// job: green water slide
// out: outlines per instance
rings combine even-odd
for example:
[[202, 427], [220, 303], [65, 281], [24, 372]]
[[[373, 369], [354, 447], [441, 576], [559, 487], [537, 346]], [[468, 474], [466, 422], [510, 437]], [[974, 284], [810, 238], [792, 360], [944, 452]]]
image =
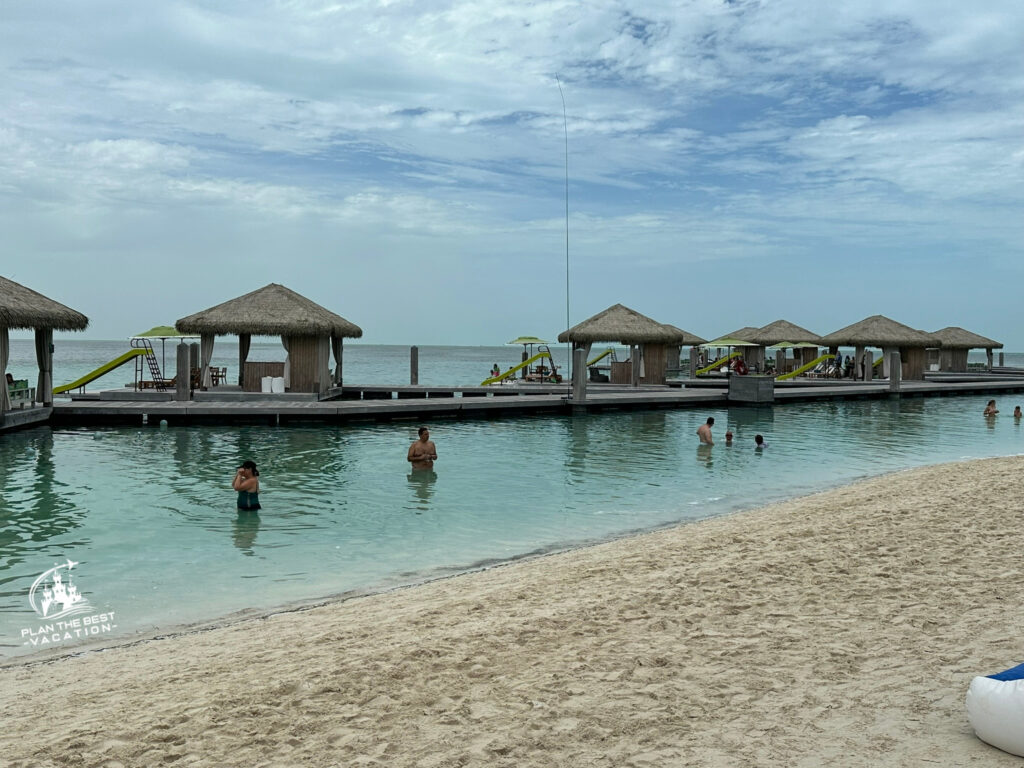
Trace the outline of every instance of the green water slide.
[[546, 357], [551, 363], [552, 370], [554, 370], [554, 361], [549, 351], [542, 351], [531, 357], [527, 360], [497, 376], [486, 379], [480, 385], [485, 386], [505, 380], [522, 369]]
[[741, 351], [735, 351], [727, 356], [719, 359], [705, 367], [697, 371], [695, 375], [702, 375], [710, 372], [716, 369], [726, 362], [742, 355]]
[[53, 389], [53, 394], [61, 394], [82, 387], [98, 378], [128, 362], [140, 356], [148, 354], [151, 350], [144, 348], [132, 349], [73, 382]]
[[827, 360], [831, 360], [835, 358], [835, 356], [831, 354], [825, 354], [804, 365], [789, 373], [781, 375], [776, 378], [777, 381], [788, 380], [812, 369], [822, 362]]
[[610, 355], [614, 352], [613, 348], [609, 348], [585, 364], [589, 367], [594, 365], [606, 357]]

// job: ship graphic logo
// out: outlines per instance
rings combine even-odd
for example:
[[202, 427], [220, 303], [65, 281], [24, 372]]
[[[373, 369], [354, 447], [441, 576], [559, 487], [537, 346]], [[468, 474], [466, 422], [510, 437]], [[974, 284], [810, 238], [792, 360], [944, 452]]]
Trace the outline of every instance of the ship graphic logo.
[[48, 619], [54, 619], [86, 612], [92, 610], [89, 601], [79, 592], [78, 588], [72, 581], [71, 569], [80, 563], [68, 559], [66, 563], [57, 565], [41, 574], [32, 585], [29, 591], [29, 603], [38, 616]]

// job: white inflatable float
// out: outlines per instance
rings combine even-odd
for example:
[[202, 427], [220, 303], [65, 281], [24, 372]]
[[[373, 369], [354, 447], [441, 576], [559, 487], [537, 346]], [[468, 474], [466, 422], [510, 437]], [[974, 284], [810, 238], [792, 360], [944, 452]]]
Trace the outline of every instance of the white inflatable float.
[[976, 677], [972, 680], [966, 698], [966, 705], [969, 721], [977, 736], [988, 744], [1015, 755], [1024, 756], [1024, 663], [995, 675]]

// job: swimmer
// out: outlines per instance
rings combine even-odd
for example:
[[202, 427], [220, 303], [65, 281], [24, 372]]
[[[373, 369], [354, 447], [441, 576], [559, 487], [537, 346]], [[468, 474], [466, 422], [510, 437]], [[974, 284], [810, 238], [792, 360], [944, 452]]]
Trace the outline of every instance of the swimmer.
[[425, 427], [420, 427], [418, 431], [419, 438], [410, 446], [407, 456], [407, 460], [411, 463], [413, 470], [431, 470], [433, 467], [433, 463], [437, 458], [437, 453], [435, 443], [428, 438], [430, 437], [429, 430]]
[[764, 440], [763, 435], [757, 434], [754, 439], [755, 439], [755, 449], [757, 450], [765, 448], [767, 444]]
[[697, 434], [702, 445], [713, 445], [711, 429], [715, 421], [713, 417], [708, 417], [705, 424], [698, 428]]
[[733, 438], [733, 434], [731, 431], [727, 431], [725, 435], [725, 444], [728, 446], [732, 445]]
[[254, 461], [247, 460], [236, 470], [236, 474], [232, 482], [232, 488], [238, 492], [237, 504], [238, 510], [253, 511], [261, 509], [258, 496], [259, 490], [259, 472]]
[[1013, 415], [1015, 419], [1020, 419], [1024, 414], [1022, 414], [1021, 406], [1017, 405], [1014, 410]]
[[999, 413], [996, 407], [996, 401], [993, 399], [988, 402], [986, 407], [983, 412], [983, 415], [987, 417], [989, 416], [993, 416]]

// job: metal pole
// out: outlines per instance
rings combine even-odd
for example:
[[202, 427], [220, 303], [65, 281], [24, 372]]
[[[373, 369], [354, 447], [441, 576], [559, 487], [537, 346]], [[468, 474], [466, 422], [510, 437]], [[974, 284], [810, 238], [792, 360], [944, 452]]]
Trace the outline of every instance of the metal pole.
[[[568, 158], [567, 113], [560, 80], [556, 73], [556, 79], [563, 108], [563, 122], [565, 149], [564, 153], [565, 161], [565, 219], [566, 277], [566, 325], [567, 331], [570, 327], [570, 284], [569, 261], [569, 191]], [[568, 367], [567, 381], [572, 382], [573, 359], [572, 343], [567, 343]]]

